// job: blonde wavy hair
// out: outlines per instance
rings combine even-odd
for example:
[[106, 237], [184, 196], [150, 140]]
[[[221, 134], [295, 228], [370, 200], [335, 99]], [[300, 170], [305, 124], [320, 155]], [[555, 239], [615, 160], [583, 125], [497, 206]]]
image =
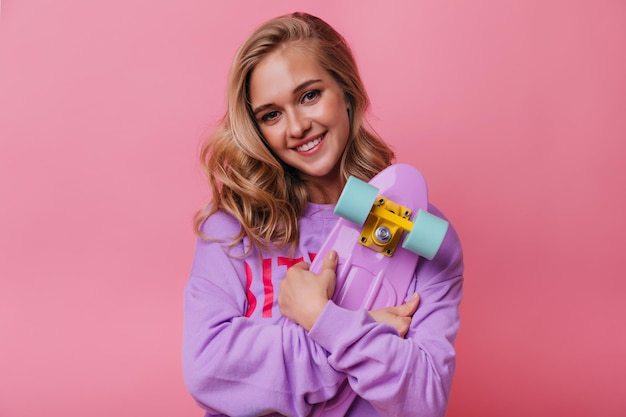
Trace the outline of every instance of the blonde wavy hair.
[[296, 13], [272, 19], [256, 29], [240, 47], [235, 56], [229, 74], [227, 93], [228, 100], [226, 113], [214, 134], [206, 140], [201, 149], [201, 164], [211, 186], [212, 200], [196, 213], [194, 220], [196, 233], [207, 240], [211, 238], [201, 231], [204, 220], [220, 209], [234, 216], [241, 224], [240, 234], [233, 236], [233, 245], [247, 236], [252, 246], [262, 249], [297, 245], [299, 236], [298, 220], [309, 200], [309, 186], [300, 176], [298, 171], [284, 163], [274, 155], [265, 143], [251, 109], [248, 96], [248, 84], [250, 75], [260, 61], [281, 45], [294, 44], [307, 48], [307, 52], [316, 57], [321, 66], [333, 76], [343, 90], [350, 109], [350, 136], [340, 162], [340, 171], [344, 183], [351, 174], [366, 181], [390, 164], [394, 157], [393, 151], [365, 124], [364, 116], [369, 103], [354, 57], [344, 38], [326, 22], [314, 16], [303, 13]]

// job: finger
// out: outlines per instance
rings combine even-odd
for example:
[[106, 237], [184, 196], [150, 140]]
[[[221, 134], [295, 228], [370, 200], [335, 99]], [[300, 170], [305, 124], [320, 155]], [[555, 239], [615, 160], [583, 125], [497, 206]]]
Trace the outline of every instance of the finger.
[[404, 317], [400, 323], [400, 325], [397, 329], [400, 336], [401, 337], [405, 337], [409, 329], [411, 321], [410, 318]]
[[336, 272], [337, 265], [338, 261], [337, 259], [338, 257], [336, 251], [332, 250], [325, 255], [321, 268], [320, 274], [328, 279], [334, 279]]
[[337, 252], [334, 250], [330, 250], [326, 255], [322, 264], [322, 271], [328, 269], [332, 270], [332, 272], [335, 272], [337, 265], [337, 257], [338, 259]]
[[323, 261], [320, 273], [320, 277], [322, 277], [326, 287], [326, 294], [329, 299], [333, 297], [336, 281], [336, 270], [338, 261], [338, 257], [336, 251], [332, 250], [327, 253]]
[[400, 313], [401, 316], [408, 317], [413, 315], [417, 309], [420, 301], [420, 297], [418, 293], [414, 293], [412, 297], [407, 301], [399, 307]]

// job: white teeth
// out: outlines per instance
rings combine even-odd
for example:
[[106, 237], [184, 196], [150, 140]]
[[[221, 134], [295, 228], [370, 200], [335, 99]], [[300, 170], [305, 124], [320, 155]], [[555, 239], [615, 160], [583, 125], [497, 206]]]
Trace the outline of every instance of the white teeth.
[[320, 143], [322, 139], [320, 138], [318, 138], [310, 142], [300, 146], [296, 148], [297, 150], [298, 151], [303, 152], [307, 151], [311, 149]]

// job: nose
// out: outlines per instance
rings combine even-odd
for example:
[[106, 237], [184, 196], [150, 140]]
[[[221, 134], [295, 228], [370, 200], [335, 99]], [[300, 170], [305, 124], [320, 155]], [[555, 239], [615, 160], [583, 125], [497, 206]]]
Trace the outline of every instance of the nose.
[[288, 127], [290, 136], [296, 138], [300, 138], [305, 136], [311, 126], [311, 121], [303, 112], [298, 110], [293, 110], [295, 111], [289, 113], [288, 118]]

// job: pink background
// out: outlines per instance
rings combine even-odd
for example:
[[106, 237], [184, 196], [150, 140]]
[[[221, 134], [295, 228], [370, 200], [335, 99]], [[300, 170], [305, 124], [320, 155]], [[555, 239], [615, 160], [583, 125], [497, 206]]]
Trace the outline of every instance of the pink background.
[[195, 245], [190, 216], [209, 196], [197, 163], [197, 146], [223, 112], [226, 71], [235, 49], [255, 25], [275, 15], [301, 9], [321, 16], [342, 31], [354, 49], [373, 103], [370, 122], [396, 150], [399, 160], [419, 166], [429, 182], [432, 200], [451, 218], [463, 241], [466, 258], [466, 281], [458, 348], [458, 366], [448, 416], [575, 416], [614, 417], [626, 415], [626, 282], [623, 269], [626, 229], [626, 3], [618, 0], [570, 1], [527, 0], [334, 2], [330, 1], [212, 1], [110, 0], [106, 2], [3, 0], [0, 33], [0, 417], [57, 416], [198, 416], [202, 414], [187, 394], [181, 376], [180, 354], [182, 295]]

